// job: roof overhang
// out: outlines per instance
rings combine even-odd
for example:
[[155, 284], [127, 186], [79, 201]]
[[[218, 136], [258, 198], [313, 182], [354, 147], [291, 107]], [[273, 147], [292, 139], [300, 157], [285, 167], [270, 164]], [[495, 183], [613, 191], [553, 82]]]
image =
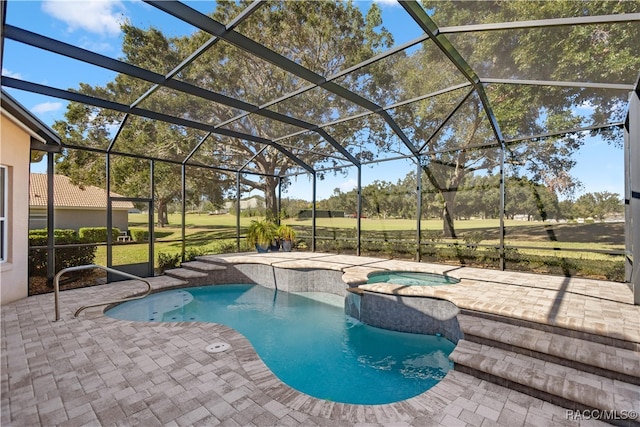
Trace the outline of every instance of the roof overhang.
[[59, 152], [61, 148], [61, 141], [59, 136], [49, 127], [40, 120], [6, 92], [2, 89], [1, 96], [1, 113], [32, 137], [31, 138], [31, 148], [37, 150], [52, 152]]

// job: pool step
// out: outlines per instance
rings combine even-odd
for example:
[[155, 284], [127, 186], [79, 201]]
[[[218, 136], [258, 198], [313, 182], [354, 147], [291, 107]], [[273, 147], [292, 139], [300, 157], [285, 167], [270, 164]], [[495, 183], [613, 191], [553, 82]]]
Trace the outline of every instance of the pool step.
[[[633, 384], [640, 385], [640, 352], [605, 344], [561, 334], [562, 330], [556, 329], [557, 333], [539, 330], [520, 325], [515, 325], [496, 320], [485, 318], [460, 314], [458, 318], [465, 340], [498, 348], [537, 358], [546, 362], [551, 362], [608, 378]], [[564, 330], [565, 334], [572, 332]]]
[[[459, 341], [450, 358], [454, 363], [454, 369], [552, 403], [564, 407], [569, 410], [590, 411], [595, 410], [606, 411], [621, 418], [640, 410], [640, 386], [590, 373], [566, 366], [489, 345], [472, 342], [465, 339]], [[606, 420], [617, 425], [632, 426], [640, 426], [640, 420], [612, 419]]]

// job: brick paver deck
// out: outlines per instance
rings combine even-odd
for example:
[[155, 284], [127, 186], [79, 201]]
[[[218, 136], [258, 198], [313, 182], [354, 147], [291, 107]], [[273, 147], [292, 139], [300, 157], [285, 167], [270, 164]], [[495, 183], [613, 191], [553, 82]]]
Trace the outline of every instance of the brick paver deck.
[[[244, 426], [343, 425], [488, 426], [603, 425], [594, 420], [568, 420], [566, 409], [453, 370], [435, 387], [414, 398], [388, 405], [350, 405], [313, 398], [291, 389], [272, 374], [242, 335], [222, 325], [199, 323], [151, 323], [116, 320], [103, 316], [101, 308], [88, 309], [75, 320], [71, 314], [81, 305], [122, 296], [144, 289], [140, 284], [115, 284], [61, 292], [62, 320], [54, 322], [53, 294], [30, 297], [2, 307], [1, 404], [1, 422], [3, 426], [163, 425]], [[442, 271], [463, 279], [458, 285], [423, 288], [421, 292], [448, 299], [463, 308], [510, 316], [640, 343], [640, 307], [632, 305], [632, 294], [625, 284], [426, 264], [409, 263], [413, 268]], [[339, 269], [345, 272], [345, 280], [357, 282], [370, 271], [382, 268], [404, 268], [407, 262], [314, 253], [228, 256], [228, 262], [260, 262], [286, 267], [315, 267]], [[219, 353], [207, 353], [204, 348], [216, 341], [228, 342], [232, 349]], [[176, 279], [158, 277], [151, 280], [156, 288], [172, 286], [180, 282]], [[409, 288], [397, 289], [392, 292], [417, 292]]]

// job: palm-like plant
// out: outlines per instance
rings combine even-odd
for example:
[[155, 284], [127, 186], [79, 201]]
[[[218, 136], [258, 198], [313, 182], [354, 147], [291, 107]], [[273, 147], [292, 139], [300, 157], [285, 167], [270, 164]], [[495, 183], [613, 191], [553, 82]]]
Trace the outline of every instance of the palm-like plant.
[[260, 220], [252, 220], [247, 231], [247, 239], [250, 244], [254, 244], [259, 251], [258, 246], [261, 247], [265, 252], [272, 242], [277, 236], [277, 229], [275, 223], [266, 219]]

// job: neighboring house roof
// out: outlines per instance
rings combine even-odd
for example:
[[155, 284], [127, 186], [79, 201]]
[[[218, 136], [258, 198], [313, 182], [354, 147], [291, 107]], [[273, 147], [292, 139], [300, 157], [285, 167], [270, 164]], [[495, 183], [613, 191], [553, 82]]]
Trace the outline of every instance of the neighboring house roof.
[[[62, 175], [54, 175], [54, 207], [97, 209], [106, 209], [106, 190], [93, 186], [79, 186], [72, 184], [69, 177]], [[29, 206], [36, 207], [47, 207], [47, 174], [30, 173]], [[112, 208], [116, 210], [129, 209], [134, 209], [133, 203], [126, 201], [112, 201]], [[118, 194], [111, 192], [111, 197], [123, 197]]]
[[[9, 95], [6, 91], [1, 90], [1, 103], [2, 113], [28, 133], [32, 139], [32, 148], [37, 149], [41, 149], [45, 151], [57, 151], [60, 149], [61, 141], [59, 136], [49, 127], [40, 120], [17, 101]], [[52, 149], [47, 146], [54, 146]]]

